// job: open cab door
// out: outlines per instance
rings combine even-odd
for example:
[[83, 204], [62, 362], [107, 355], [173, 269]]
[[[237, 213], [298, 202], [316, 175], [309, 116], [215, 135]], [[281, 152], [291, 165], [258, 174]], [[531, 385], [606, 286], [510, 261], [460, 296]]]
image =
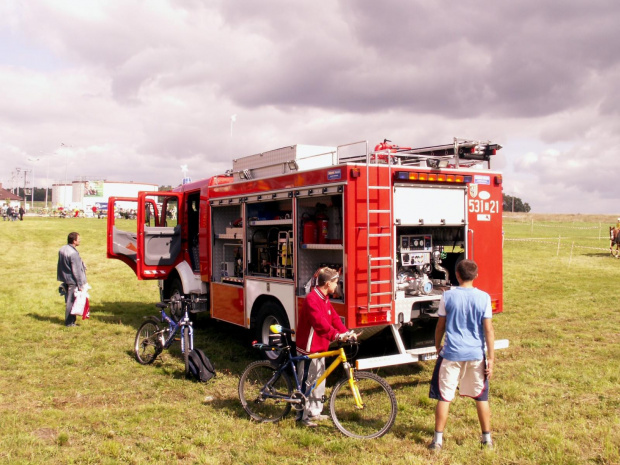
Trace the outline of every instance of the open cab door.
[[182, 225], [179, 219], [179, 213], [182, 209], [182, 194], [173, 192], [140, 192], [137, 199], [133, 198], [110, 197], [108, 208], [108, 258], [117, 258], [129, 265], [134, 271], [139, 279], [165, 279], [181, 259], [181, 235]]
[[110, 197], [108, 200], [107, 225], [107, 258], [119, 259], [128, 265], [133, 271], [137, 273], [137, 226], [136, 222], [128, 219], [129, 213], [126, 213], [125, 208], [129, 212], [133, 210], [136, 211], [138, 199], [126, 197]]
[[[181, 250], [182, 230], [181, 218], [182, 206], [182, 193], [168, 192], [140, 192], [138, 198], [137, 230], [138, 228], [137, 273], [138, 279], [165, 279], [182, 258]], [[159, 205], [154, 202], [157, 198]], [[153, 226], [150, 225], [153, 219]]]

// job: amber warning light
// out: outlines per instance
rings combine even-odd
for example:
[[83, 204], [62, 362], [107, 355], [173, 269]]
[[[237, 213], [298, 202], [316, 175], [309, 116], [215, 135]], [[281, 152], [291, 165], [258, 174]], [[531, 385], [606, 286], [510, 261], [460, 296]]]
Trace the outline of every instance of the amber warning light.
[[441, 173], [415, 172], [403, 171], [397, 171], [395, 174], [395, 180], [400, 181], [418, 181], [433, 182], [456, 183], [469, 183], [472, 181], [472, 177], [468, 175], [445, 174]]

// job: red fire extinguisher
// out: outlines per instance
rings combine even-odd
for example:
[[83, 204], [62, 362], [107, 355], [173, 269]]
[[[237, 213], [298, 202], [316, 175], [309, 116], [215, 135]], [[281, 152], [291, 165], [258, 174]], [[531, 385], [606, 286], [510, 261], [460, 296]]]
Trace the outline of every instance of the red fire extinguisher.
[[323, 213], [317, 213], [316, 216], [317, 238], [319, 244], [327, 244], [328, 240], [328, 226], [329, 224], [327, 215]]
[[303, 226], [302, 243], [305, 244], [313, 244], [317, 242], [317, 225], [310, 215], [304, 214], [302, 217]]

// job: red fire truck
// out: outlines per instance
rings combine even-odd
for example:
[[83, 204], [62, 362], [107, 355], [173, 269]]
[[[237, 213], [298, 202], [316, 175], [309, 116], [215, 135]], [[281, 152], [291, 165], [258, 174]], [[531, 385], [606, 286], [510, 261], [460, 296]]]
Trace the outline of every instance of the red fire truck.
[[[259, 340], [267, 341], [271, 323], [295, 328], [300, 307], [318, 267], [329, 266], [340, 270], [340, 284], [332, 302], [347, 328], [364, 328], [364, 338], [390, 327], [398, 353], [357, 362], [360, 368], [408, 363], [433, 357], [434, 347], [406, 348], [401, 335], [402, 327], [423, 319], [435, 318], [442, 292], [456, 285], [455, 264], [466, 258], [475, 259], [480, 268], [476, 286], [490, 293], [494, 312], [502, 312], [502, 175], [490, 169], [491, 159], [502, 146], [488, 141], [455, 139], [449, 144], [420, 148], [400, 147], [387, 140], [371, 149], [366, 141], [334, 147], [296, 145], [237, 159], [228, 173], [183, 185], [169, 192], [140, 192], [137, 198], [109, 198], [107, 256], [127, 263], [140, 279], [158, 279], [162, 299], [193, 293], [209, 298], [203, 309], [210, 317], [250, 329]], [[137, 210], [137, 224], [122, 229], [114, 212], [123, 206]]]

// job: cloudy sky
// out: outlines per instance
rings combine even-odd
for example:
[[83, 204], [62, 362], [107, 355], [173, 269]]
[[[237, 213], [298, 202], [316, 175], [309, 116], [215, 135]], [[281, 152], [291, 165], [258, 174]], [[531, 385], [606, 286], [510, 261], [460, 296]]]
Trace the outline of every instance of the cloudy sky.
[[0, 182], [10, 188], [14, 169], [35, 169], [35, 185], [85, 178], [178, 185], [182, 176], [180, 165], [188, 165], [193, 180], [220, 173], [232, 167], [231, 159], [293, 144], [337, 145], [367, 139], [372, 145], [386, 138], [406, 147], [451, 143], [453, 136], [493, 140], [504, 146], [491, 165], [504, 173], [504, 191], [529, 203], [535, 213], [620, 213], [620, 3], [616, 0], [427, 1], [415, 0], [262, 0], [1, 0], [0, 5]]

